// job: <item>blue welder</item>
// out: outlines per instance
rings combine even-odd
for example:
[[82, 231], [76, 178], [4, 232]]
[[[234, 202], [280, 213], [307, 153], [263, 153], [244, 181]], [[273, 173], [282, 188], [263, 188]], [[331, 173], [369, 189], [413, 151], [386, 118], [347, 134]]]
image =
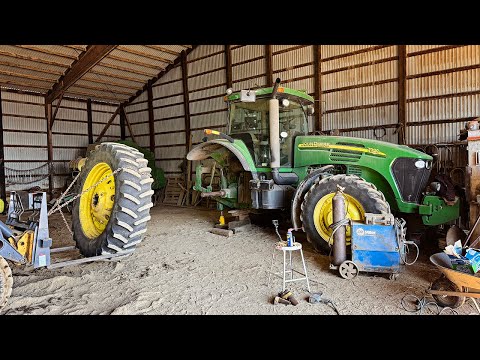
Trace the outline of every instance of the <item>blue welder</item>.
[[[391, 214], [365, 214], [365, 222], [350, 221], [345, 218], [343, 191], [340, 187], [333, 199], [333, 212], [334, 220], [332, 236], [334, 240], [333, 249], [333, 260], [330, 267], [338, 270], [341, 276], [346, 279], [353, 279], [360, 271], [369, 272], [386, 273], [390, 275], [390, 279], [395, 279], [400, 271], [403, 264], [410, 265], [414, 263], [418, 257], [418, 248], [415, 243], [405, 240], [406, 233], [405, 220], [396, 218]], [[415, 246], [417, 252], [415, 260], [409, 264], [406, 259], [407, 246], [411, 244]], [[351, 243], [351, 259], [347, 261], [346, 242], [346, 227], [350, 225]]]

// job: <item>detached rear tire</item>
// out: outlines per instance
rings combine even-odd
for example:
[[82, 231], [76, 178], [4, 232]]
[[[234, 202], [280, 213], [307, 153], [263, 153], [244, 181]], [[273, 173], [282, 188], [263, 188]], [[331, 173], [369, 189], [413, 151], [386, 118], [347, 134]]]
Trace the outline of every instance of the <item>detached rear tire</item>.
[[6, 305], [9, 298], [12, 292], [13, 285], [13, 281], [12, 272], [7, 262], [4, 258], [0, 256], [0, 310]]
[[[79, 178], [78, 191], [82, 192], [91, 187], [93, 188], [76, 200], [72, 212], [72, 226], [77, 247], [84, 256], [88, 257], [106, 254], [128, 254], [134, 251], [136, 245], [142, 241], [144, 234], [147, 230], [147, 223], [150, 219], [150, 209], [153, 205], [151, 198], [153, 191], [150, 186], [154, 181], [151, 176], [151, 170], [147, 165], [148, 161], [141, 152], [131, 147], [122, 144], [112, 143], [103, 143], [90, 153]], [[119, 168], [123, 169], [96, 186], [100, 180], [111, 174]]]
[[[339, 185], [344, 188], [344, 192], [347, 202], [347, 217], [353, 220], [363, 221], [365, 213], [373, 213], [375, 214], [390, 213], [390, 207], [383, 194], [372, 184], [355, 175], [349, 175], [341, 174], [327, 177], [323, 179], [318, 178], [306, 194], [301, 206], [301, 220], [308, 239], [317, 251], [327, 253], [331, 250], [328, 243], [330, 235], [332, 231], [329, 227], [333, 222], [333, 218], [331, 201]], [[350, 241], [350, 231], [347, 227], [347, 242]]]

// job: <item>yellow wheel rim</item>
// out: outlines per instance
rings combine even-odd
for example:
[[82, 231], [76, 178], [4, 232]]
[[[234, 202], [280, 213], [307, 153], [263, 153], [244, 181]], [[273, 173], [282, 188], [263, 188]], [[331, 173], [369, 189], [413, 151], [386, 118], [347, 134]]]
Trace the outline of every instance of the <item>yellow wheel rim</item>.
[[[79, 212], [80, 223], [84, 235], [91, 240], [95, 239], [103, 233], [109, 221], [114, 204], [115, 194], [115, 181], [112, 175], [109, 178], [91, 189], [80, 197]], [[113, 174], [112, 170], [107, 163], [102, 162], [95, 165], [90, 171], [84, 183], [82, 191], [86, 190], [104, 178]]]
[[[333, 215], [332, 200], [335, 194], [336, 193], [331, 193], [322, 197], [318, 202], [315, 207], [313, 216], [316, 229], [323, 239], [328, 242], [333, 230], [328, 227], [333, 223]], [[344, 193], [346, 201], [347, 214], [347, 218], [356, 221], [364, 221], [365, 215], [365, 210], [358, 200], [351, 196]], [[350, 244], [350, 227], [347, 227], [346, 238], [347, 236], [347, 244]]]

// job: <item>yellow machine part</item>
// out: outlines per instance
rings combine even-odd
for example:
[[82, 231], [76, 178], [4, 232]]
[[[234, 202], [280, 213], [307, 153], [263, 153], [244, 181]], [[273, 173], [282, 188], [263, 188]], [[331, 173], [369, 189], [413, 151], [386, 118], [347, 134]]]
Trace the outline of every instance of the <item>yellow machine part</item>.
[[32, 261], [33, 250], [34, 238], [35, 234], [33, 230], [27, 230], [22, 234], [17, 243], [17, 248], [18, 252], [22, 254], [28, 261], [30, 264]]
[[91, 169], [86, 178], [84, 184], [82, 191], [90, 190], [80, 197], [79, 211], [80, 222], [84, 235], [91, 240], [95, 239], [103, 233], [108, 223], [114, 206], [115, 196], [115, 180], [113, 177], [109, 180], [103, 182], [95, 186], [101, 179], [112, 175], [112, 170], [107, 163], [102, 162], [97, 164]]
[[[333, 223], [333, 211], [332, 200], [335, 194], [336, 193], [331, 193], [322, 197], [315, 206], [313, 217], [315, 226], [319, 234], [327, 241], [329, 240], [332, 233], [332, 229], [328, 227]], [[363, 221], [365, 217], [365, 210], [358, 200], [349, 194], [343, 194], [346, 202], [346, 218], [356, 221]], [[351, 237], [350, 228], [348, 225], [346, 232], [346, 242], [349, 246]]]
[[4, 213], [3, 212], [5, 209], [5, 205], [3, 200], [1, 198], [0, 200], [0, 213]]

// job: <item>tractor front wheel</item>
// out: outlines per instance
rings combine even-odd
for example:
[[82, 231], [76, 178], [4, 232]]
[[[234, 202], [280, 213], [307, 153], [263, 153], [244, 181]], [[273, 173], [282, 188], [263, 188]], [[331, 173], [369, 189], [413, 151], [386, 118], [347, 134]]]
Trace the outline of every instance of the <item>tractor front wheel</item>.
[[[365, 213], [383, 214], [390, 213], [390, 207], [383, 194], [376, 189], [375, 185], [369, 183], [357, 176], [340, 174], [317, 180], [311, 187], [305, 196], [301, 208], [301, 220], [308, 239], [313, 245], [317, 251], [328, 253], [330, 249], [329, 242], [333, 230], [329, 227], [333, 222], [333, 213], [332, 200], [337, 190], [337, 185], [344, 188], [343, 194], [344, 194], [346, 210], [346, 217], [352, 220], [361, 222], [365, 220]], [[347, 226], [347, 244], [350, 244], [350, 228]]]

